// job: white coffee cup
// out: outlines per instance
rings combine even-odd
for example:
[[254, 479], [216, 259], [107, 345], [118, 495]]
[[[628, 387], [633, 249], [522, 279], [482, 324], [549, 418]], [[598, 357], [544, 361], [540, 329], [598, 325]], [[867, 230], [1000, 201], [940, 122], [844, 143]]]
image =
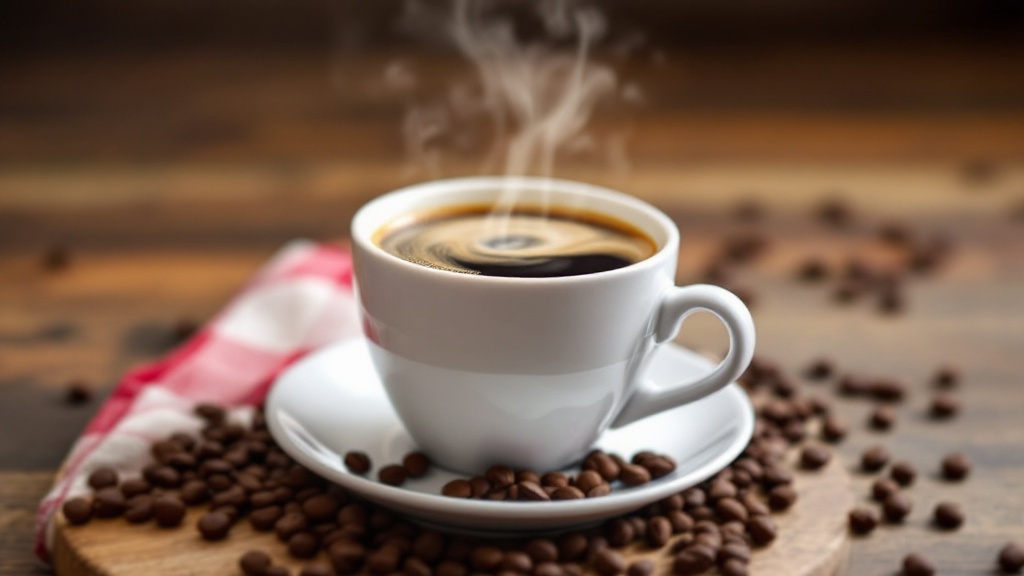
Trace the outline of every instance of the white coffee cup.
[[[753, 354], [755, 331], [749, 311], [735, 295], [720, 287], [706, 285], [674, 286], [680, 232], [670, 218], [654, 207], [631, 196], [579, 182], [525, 177], [475, 177], [435, 181], [407, 187], [369, 201], [354, 217], [351, 229], [359, 310], [372, 359], [396, 412], [418, 446], [440, 465], [469, 474], [479, 474], [493, 464], [544, 471], [558, 469], [582, 458], [602, 432], [706, 396], [731, 383], [745, 370]], [[578, 207], [609, 215], [648, 234], [658, 247], [652, 256], [622, 268], [585, 275], [549, 278], [512, 278], [464, 274], [411, 263], [384, 251], [375, 241], [380, 230], [400, 217], [444, 207], [496, 202], [502, 191], [513, 189], [523, 203]], [[654, 348], [674, 338], [685, 316], [697, 310], [709, 310], [725, 323], [732, 345], [719, 366], [695, 381], [671, 383], [646, 381], [645, 368]]]

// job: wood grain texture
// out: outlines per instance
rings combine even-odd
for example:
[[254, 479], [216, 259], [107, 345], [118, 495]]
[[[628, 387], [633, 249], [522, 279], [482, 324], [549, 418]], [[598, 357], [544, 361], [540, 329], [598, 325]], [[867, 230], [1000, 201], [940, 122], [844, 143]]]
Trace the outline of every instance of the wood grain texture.
[[[284, 546], [271, 534], [256, 532], [244, 521], [235, 526], [227, 539], [220, 542], [205, 542], [193, 526], [202, 510], [190, 510], [182, 528], [162, 529], [154, 525], [132, 526], [121, 520], [97, 521], [78, 527], [66, 525], [62, 520], [56, 534], [55, 557], [56, 573], [61, 576], [135, 576], [139, 574], [160, 574], [164, 576], [220, 576], [239, 573], [237, 562], [241, 555], [252, 549], [263, 549], [273, 556], [275, 564], [286, 565], [295, 572], [308, 563], [326, 563], [323, 554], [307, 562], [288, 557]], [[764, 576], [832, 576], [844, 573], [849, 544], [844, 516], [853, 499], [849, 475], [841, 464], [834, 462], [821, 471], [797, 474], [796, 485], [801, 498], [789, 511], [775, 516], [780, 536], [771, 546], [754, 552], [750, 566], [751, 573]], [[658, 574], [671, 574], [672, 556], [665, 549], [652, 551], [636, 543], [624, 551], [628, 562], [647, 557], [655, 562]]]

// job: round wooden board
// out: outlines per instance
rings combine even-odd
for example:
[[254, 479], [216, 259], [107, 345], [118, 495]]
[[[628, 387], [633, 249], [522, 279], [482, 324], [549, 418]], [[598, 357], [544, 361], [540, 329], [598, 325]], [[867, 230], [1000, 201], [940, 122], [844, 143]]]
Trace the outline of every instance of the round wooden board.
[[[131, 525], [122, 520], [98, 520], [81, 527], [69, 526], [60, 518], [55, 532], [54, 557], [56, 571], [59, 576], [137, 576], [141, 574], [175, 576], [222, 576], [241, 574], [236, 561], [244, 552], [257, 548], [265, 550], [275, 557], [275, 562], [289, 567], [296, 576], [300, 567], [310, 562], [293, 560], [272, 534], [254, 532], [244, 520], [234, 528], [228, 538], [219, 542], [205, 542], [193, 527], [202, 509], [190, 510], [182, 529], [160, 529], [152, 523], [140, 526]], [[815, 472], [798, 471], [795, 482], [800, 499], [789, 511], [774, 516], [779, 528], [779, 536], [770, 547], [755, 551], [750, 564], [750, 574], [761, 576], [831, 576], [844, 573], [849, 545], [845, 516], [853, 502], [850, 477], [838, 460], [834, 459], [826, 468]], [[637, 546], [626, 551], [629, 560], [647, 557], [655, 560], [658, 574], [671, 574], [671, 560], [665, 549], [650, 551]], [[326, 562], [322, 557], [315, 562]]]

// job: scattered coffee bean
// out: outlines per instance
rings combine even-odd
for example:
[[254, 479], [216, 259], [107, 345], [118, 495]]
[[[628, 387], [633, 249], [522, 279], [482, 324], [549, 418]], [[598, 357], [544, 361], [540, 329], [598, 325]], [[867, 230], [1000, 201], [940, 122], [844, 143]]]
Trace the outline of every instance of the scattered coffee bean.
[[420, 478], [428, 473], [431, 463], [428, 457], [421, 452], [413, 452], [406, 455], [403, 459], [403, 466], [410, 478]]
[[932, 399], [930, 406], [930, 415], [936, 419], [946, 419], [954, 416], [960, 411], [960, 404], [952, 395], [940, 393], [935, 395]]
[[264, 573], [264, 576], [290, 576], [290, 571], [285, 567], [277, 565], [273, 565], [268, 567]]
[[942, 502], [937, 504], [934, 510], [933, 516], [935, 524], [941, 528], [951, 530], [959, 528], [963, 523], [964, 519], [964, 515], [961, 508], [957, 504], [949, 502]]
[[654, 573], [655, 567], [654, 562], [649, 559], [640, 559], [629, 564], [626, 571], [626, 576], [650, 576]]
[[799, 265], [796, 274], [797, 278], [805, 282], [818, 282], [828, 277], [829, 271], [827, 264], [823, 261], [817, 258], [809, 258]]
[[777, 529], [774, 523], [770, 517], [766, 515], [757, 515], [751, 517], [747, 522], [747, 529], [753, 544], [757, 546], [765, 546], [772, 542], [777, 536]]
[[179, 497], [171, 495], [162, 495], [156, 497], [153, 501], [153, 515], [158, 525], [167, 528], [179, 526], [182, 522], [186, 513], [186, 506]]
[[823, 421], [821, 429], [821, 435], [822, 439], [833, 443], [838, 442], [844, 439], [848, 432], [848, 428], [845, 422], [839, 417], [830, 415]]
[[151, 492], [152, 486], [144, 478], [135, 478], [133, 479], [125, 480], [120, 485], [120, 489], [126, 498], [130, 498]]
[[909, 462], [903, 461], [893, 462], [890, 471], [890, 476], [895, 482], [904, 487], [909, 486], [913, 483], [916, 477], [916, 470]]
[[293, 535], [288, 539], [287, 546], [288, 552], [292, 557], [299, 558], [310, 558], [316, 555], [319, 551], [319, 543], [317, 537], [313, 534], [309, 532], [300, 532]]
[[232, 522], [231, 518], [227, 513], [216, 511], [211, 511], [201, 516], [197, 522], [197, 528], [204, 539], [213, 541], [222, 539], [226, 537], [230, 530]]
[[737, 203], [733, 210], [734, 215], [740, 222], [751, 223], [761, 220], [764, 216], [765, 211], [764, 207], [759, 201], [750, 198], [746, 198]]
[[883, 513], [887, 521], [893, 523], [901, 523], [910, 512], [912, 508], [912, 504], [908, 496], [898, 491], [889, 495], [883, 503]]
[[836, 371], [834, 363], [830, 360], [826, 358], [820, 358], [815, 360], [805, 369], [804, 374], [807, 379], [818, 381], [827, 379], [832, 377]]
[[621, 467], [621, 471], [619, 478], [625, 485], [630, 487], [645, 484], [651, 480], [651, 474], [647, 469], [641, 466], [633, 464], [628, 464]]
[[382, 467], [378, 473], [378, 479], [383, 483], [392, 486], [400, 486], [405, 483], [408, 477], [408, 474], [403, 466], [393, 464]]
[[888, 450], [881, 446], [877, 445], [869, 448], [864, 451], [861, 456], [861, 469], [867, 472], [875, 472], [882, 469], [890, 460], [891, 456]]
[[95, 515], [100, 518], [111, 518], [119, 516], [124, 512], [127, 507], [127, 502], [122, 492], [118, 489], [114, 487], [107, 487], [95, 492], [94, 496], [93, 505]]
[[891, 495], [899, 492], [899, 485], [893, 480], [886, 478], [879, 478], [872, 483], [871, 490], [872, 498], [876, 501], [883, 502]]
[[895, 424], [897, 417], [895, 412], [891, 407], [882, 405], [874, 408], [869, 417], [869, 424], [874, 430], [885, 431], [890, 430]]
[[866, 379], [853, 375], [845, 375], [839, 381], [838, 386], [838, 390], [841, 395], [849, 397], [863, 396], [869, 394], [872, 385]]
[[348, 470], [356, 474], [362, 475], [367, 473], [371, 467], [371, 462], [369, 458], [365, 453], [357, 451], [349, 451], [344, 458], [344, 464]]
[[207, 403], [198, 403], [194, 408], [194, 413], [209, 423], [214, 424], [220, 424], [225, 420], [227, 413], [223, 407], [215, 404]]
[[997, 558], [998, 563], [1003, 572], [1010, 574], [1019, 574], [1024, 567], [1024, 547], [1014, 542], [1006, 544], [1000, 551]]
[[969, 474], [971, 469], [971, 465], [970, 461], [966, 455], [962, 453], [952, 453], [943, 458], [941, 465], [941, 472], [944, 479], [955, 481], [959, 481], [965, 479]]
[[943, 366], [937, 370], [932, 380], [935, 386], [939, 388], [953, 388], [958, 386], [961, 381], [961, 374], [959, 370], [952, 366]]
[[705, 573], [714, 565], [715, 554], [715, 550], [700, 544], [695, 544], [686, 548], [676, 556], [673, 562], [673, 573], [680, 576], [694, 576]]
[[768, 491], [768, 504], [771, 510], [777, 512], [786, 510], [792, 506], [798, 498], [797, 492], [793, 489], [791, 485], [779, 485]]
[[822, 468], [831, 460], [831, 451], [827, 448], [823, 446], [815, 444], [810, 444], [802, 449], [800, 453], [800, 462], [802, 467], [807, 470], [817, 470]]
[[899, 402], [903, 400], [906, 394], [906, 387], [899, 382], [889, 379], [879, 379], [872, 381], [869, 385], [869, 392], [871, 396], [877, 400], [885, 402]]
[[749, 572], [748, 571], [747, 563], [735, 558], [730, 558], [720, 565], [719, 570], [722, 576], [747, 576]]
[[91, 520], [93, 513], [93, 504], [89, 499], [82, 497], [75, 497], [65, 501], [62, 507], [63, 514], [70, 524], [75, 525], [82, 525], [87, 523]]
[[73, 405], [80, 405], [85, 404], [91, 401], [94, 395], [92, 387], [87, 383], [81, 380], [76, 380], [68, 383], [65, 393], [65, 399], [68, 404]]
[[906, 300], [899, 284], [882, 288], [879, 295], [878, 306], [879, 311], [885, 314], [892, 315], [898, 314], [904, 311], [906, 307]]
[[524, 544], [523, 549], [530, 557], [535, 564], [540, 564], [546, 562], [556, 562], [559, 557], [559, 550], [554, 541], [546, 538], [535, 538], [528, 541]]
[[913, 553], [906, 556], [903, 561], [902, 568], [902, 574], [905, 576], [934, 576], [935, 572], [935, 566], [928, 560], [919, 554]]
[[[328, 567], [323, 565], [308, 565], [303, 567], [298, 576], [335, 576], [335, 572]], [[408, 569], [406, 572], [411, 573]], [[424, 576], [423, 574], [418, 576]]]
[[593, 568], [599, 576], [616, 576], [624, 573], [626, 567], [626, 563], [622, 555], [608, 547], [597, 552], [593, 562]]
[[118, 474], [113, 468], [107, 467], [100, 467], [95, 470], [89, 475], [87, 480], [88, 484], [92, 489], [97, 490], [118, 485]]
[[267, 569], [272, 565], [272, 560], [268, 554], [259, 550], [252, 550], [243, 554], [239, 560], [239, 566], [243, 573], [248, 576], [264, 576]]
[[126, 509], [123, 516], [127, 522], [134, 524], [138, 524], [147, 522], [154, 517], [154, 507], [153, 498], [148, 495], [140, 495], [132, 498], [128, 501]]
[[864, 535], [873, 531], [879, 523], [879, 514], [874, 510], [869, 508], [859, 507], [850, 511], [848, 515], [848, 524], [851, 531], [856, 534], [860, 535]]

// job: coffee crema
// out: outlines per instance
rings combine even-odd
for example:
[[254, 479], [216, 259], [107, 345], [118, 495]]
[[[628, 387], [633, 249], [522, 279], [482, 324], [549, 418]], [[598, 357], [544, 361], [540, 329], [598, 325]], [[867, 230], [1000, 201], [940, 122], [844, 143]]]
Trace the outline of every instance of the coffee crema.
[[460, 273], [502, 277], [540, 278], [573, 276], [615, 270], [643, 260], [654, 254], [657, 248], [653, 240], [633, 226], [604, 214], [555, 207], [546, 210], [519, 207], [509, 213], [495, 213], [491, 205], [476, 205], [444, 208], [413, 213], [386, 226], [376, 234], [375, 241], [383, 250], [406, 261], [432, 268]]

